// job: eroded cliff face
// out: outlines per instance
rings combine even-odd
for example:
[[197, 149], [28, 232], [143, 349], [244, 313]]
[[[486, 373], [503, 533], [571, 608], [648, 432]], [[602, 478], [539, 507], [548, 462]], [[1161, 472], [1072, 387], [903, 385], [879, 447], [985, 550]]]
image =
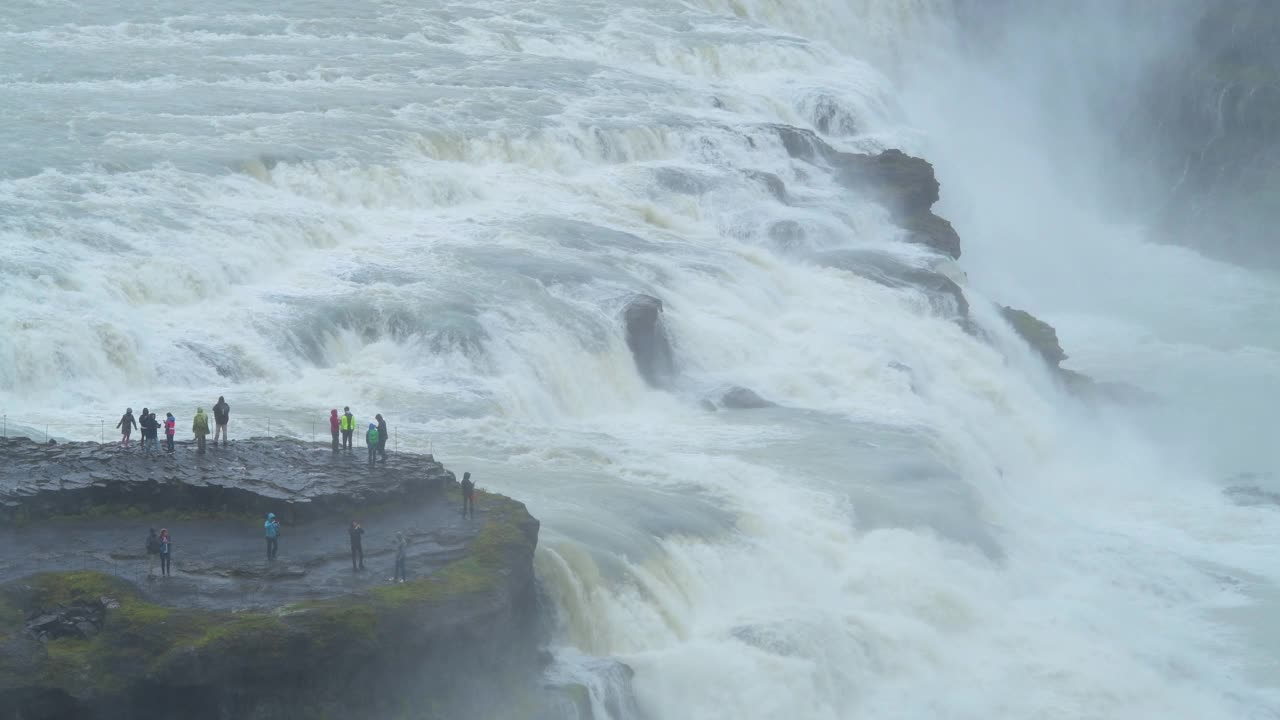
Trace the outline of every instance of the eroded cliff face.
[[[24, 496], [7, 495], [11, 511], [23, 508], [21, 497], [31, 498], [43, 512], [63, 506], [77, 511], [6, 526], [10, 550], [52, 527], [62, 538], [124, 535], [133, 540], [70, 569], [56, 551], [49, 556], [52, 572], [19, 574], [28, 567], [5, 556], [0, 578], [0, 717], [30, 719], [177, 717], [214, 720], [340, 717], [482, 717], [505, 711], [514, 698], [527, 698], [537, 682], [536, 594], [532, 563], [539, 524], [519, 501], [481, 492], [475, 519], [460, 518], [460, 491], [433, 459], [398, 456], [406, 465], [398, 471], [340, 480], [341, 471], [308, 470], [331, 479], [330, 491], [315, 495], [320, 480], [285, 495], [311, 497], [300, 520], [283, 528], [280, 559], [271, 564], [261, 557], [261, 522], [234, 514], [181, 519], [201, 507], [198, 501], [164, 509], [160, 499], [201, 498], [166, 486], [188, 483], [186, 478], [103, 481], [114, 497], [142, 492], [152, 501], [145, 512], [174, 519], [176, 568], [171, 578], [131, 579], [130, 570], [146, 560], [143, 540], [150, 517], [96, 513], [79, 502], [61, 505], [52, 486]], [[354, 571], [347, 557], [345, 524], [353, 511], [377, 530], [364, 541], [368, 571]], [[392, 550], [386, 545], [392, 527], [410, 539], [409, 581], [388, 583]], [[262, 462], [278, 467], [310, 451], [289, 441], [255, 440]], [[27, 442], [0, 443], [0, 458], [39, 452], [68, 461], [90, 450], [86, 447], [31, 448]], [[227, 476], [208, 471], [202, 488], [227, 488]], [[437, 468], [438, 486], [422, 487], [419, 471]], [[281, 505], [285, 498], [256, 495], [240, 486], [259, 505]], [[116, 462], [89, 458], [108, 476]], [[41, 472], [47, 486], [56, 474], [49, 459]], [[221, 570], [211, 571], [210, 554], [220, 555]], [[71, 481], [66, 492], [82, 493], [83, 482]], [[359, 488], [364, 504], [345, 494]], [[131, 468], [134, 458], [124, 456], [118, 465]], [[343, 496], [341, 515], [329, 512]]]

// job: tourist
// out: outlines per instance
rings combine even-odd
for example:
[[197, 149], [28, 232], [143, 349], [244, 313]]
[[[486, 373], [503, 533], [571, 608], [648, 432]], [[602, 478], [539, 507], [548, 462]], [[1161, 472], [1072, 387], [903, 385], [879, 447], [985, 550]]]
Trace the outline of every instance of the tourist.
[[386, 459], [385, 447], [388, 439], [388, 433], [387, 424], [381, 414], [376, 414], [375, 417], [377, 421], [378, 437], [378, 453], [381, 457], [381, 461], [385, 463]]
[[470, 479], [471, 475], [470, 472], [465, 472], [461, 485], [463, 497], [463, 517], [474, 517], [474, 493], [475, 487], [474, 482]]
[[148, 408], [144, 408], [142, 412], [139, 424], [142, 434], [142, 449], [145, 455], [154, 452], [157, 435], [156, 430], [158, 426], [153, 415]]
[[138, 427], [131, 408], [127, 408], [126, 412], [122, 417], [116, 427], [122, 430], [122, 438], [120, 443], [120, 447], [129, 448], [132, 429]]
[[161, 529], [159, 537], [159, 553], [162, 577], [170, 577], [171, 550], [171, 539], [167, 529]]
[[337, 409], [332, 409], [329, 420], [332, 434], [332, 449], [336, 454], [339, 450], [339, 438], [341, 423], [341, 418], [339, 417]]
[[160, 552], [160, 542], [155, 528], [150, 528], [145, 547], [148, 559], [148, 563], [147, 578], [154, 578], [156, 562]]
[[174, 440], [176, 433], [176, 418], [171, 412], [167, 412], [166, 419], [164, 426], [167, 446], [165, 451], [172, 453], [175, 451]]
[[217, 402], [213, 407], [214, 418], [216, 427], [214, 442], [216, 448], [220, 437], [222, 442], [223, 447], [227, 447], [228, 437], [228, 432], [227, 428], [229, 420], [230, 407], [226, 402], [224, 397], [220, 396]]
[[348, 406], [344, 406], [344, 413], [341, 418], [340, 423], [340, 427], [342, 434], [342, 442], [344, 450], [351, 451], [353, 446], [353, 436], [356, 425], [355, 419]]
[[209, 432], [208, 418], [203, 408], [198, 409], [193, 421], [193, 432], [197, 441], [197, 452], [203, 454], [206, 450], [206, 439]]
[[375, 456], [379, 442], [379, 432], [376, 424], [370, 422], [366, 435], [366, 442], [368, 453], [368, 463], [371, 468], [375, 463]]
[[353, 571], [364, 570], [362, 542], [362, 537], [365, 531], [358, 521], [352, 520], [349, 530], [351, 553], [353, 567]]
[[268, 561], [275, 561], [278, 551], [279, 522], [273, 512], [268, 514], [264, 526], [267, 549], [267, 557]]
[[407, 550], [408, 542], [403, 531], [396, 533], [395, 575], [391, 580], [394, 582], [404, 583], [407, 577], [406, 564]]

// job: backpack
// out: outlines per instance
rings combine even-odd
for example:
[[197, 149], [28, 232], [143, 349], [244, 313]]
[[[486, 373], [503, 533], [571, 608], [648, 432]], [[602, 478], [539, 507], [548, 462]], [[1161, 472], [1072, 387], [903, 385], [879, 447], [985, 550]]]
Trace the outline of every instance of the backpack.
[[149, 535], [146, 540], [146, 550], [148, 554], [158, 554], [160, 551], [160, 542], [158, 536]]

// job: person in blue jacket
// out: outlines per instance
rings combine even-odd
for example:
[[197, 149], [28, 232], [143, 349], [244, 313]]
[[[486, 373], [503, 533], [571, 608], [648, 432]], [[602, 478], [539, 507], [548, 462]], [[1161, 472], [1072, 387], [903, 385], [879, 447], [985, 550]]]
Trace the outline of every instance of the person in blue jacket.
[[267, 557], [268, 561], [275, 561], [278, 550], [279, 522], [274, 513], [268, 513], [264, 526], [267, 548]]
[[378, 426], [374, 423], [370, 423], [366, 435], [366, 441], [368, 452], [368, 463], [370, 467], [374, 466], [379, 444], [380, 436]]

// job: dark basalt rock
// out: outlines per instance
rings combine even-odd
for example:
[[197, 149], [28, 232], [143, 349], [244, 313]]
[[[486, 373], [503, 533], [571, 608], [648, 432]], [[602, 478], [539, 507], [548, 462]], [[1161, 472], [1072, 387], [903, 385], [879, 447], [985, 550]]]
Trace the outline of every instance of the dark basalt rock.
[[104, 597], [97, 602], [80, 602], [68, 607], [62, 606], [29, 619], [26, 623], [26, 631], [40, 641], [46, 643], [51, 640], [62, 638], [73, 638], [86, 639], [97, 633], [102, 627], [108, 605], [120, 606], [114, 600]]
[[[398, 453], [373, 470], [332, 455], [328, 448], [291, 440], [259, 438], [197, 456], [191, 452], [153, 459], [112, 447], [76, 443], [50, 448], [23, 440], [0, 442], [0, 472], [7, 509], [19, 521], [2, 525], [6, 557], [0, 565], [0, 720], [115, 720], [180, 717], [196, 720], [297, 720], [324, 717], [392, 717], [409, 709], [451, 717], [514, 717], [507, 699], [538, 692], [536, 592], [532, 563], [539, 525], [520, 502], [479, 491], [476, 519], [460, 518], [460, 494], [451, 474], [431, 458]], [[143, 542], [148, 524], [161, 517], [174, 529], [176, 553], [174, 577], [135, 582], [147, 565]], [[285, 526], [277, 563], [262, 559], [262, 507], [293, 507], [300, 524]], [[364, 546], [369, 572], [352, 571], [345, 526], [355, 512], [367, 525]], [[409, 582], [387, 584], [396, 531], [410, 537]], [[256, 509], [251, 519], [233, 513], [244, 506]], [[38, 513], [56, 519], [29, 522]]]
[[773, 129], [777, 132], [786, 150], [793, 158], [830, 167], [839, 181], [846, 186], [867, 193], [886, 206], [895, 222], [904, 229], [910, 231], [909, 240], [928, 246], [949, 257], [957, 258], [961, 255], [960, 239], [950, 222], [932, 212], [931, 208], [939, 200], [939, 186], [932, 165], [925, 160], [908, 155], [894, 148], [874, 155], [838, 151], [812, 131], [776, 124]]
[[1055, 329], [1047, 323], [1024, 311], [1003, 305], [1000, 310], [1002, 315], [1018, 334], [1055, 370], [1060, 370], [1060, 363], [1069, 358], [1059, 343]]
[[734, 385], [722, 394], [719, 401], [720, 407], [731, 409], [758, 409], [770, 407], [777, 407], [775, 403], [766, 400], [750, 389]]
[[338, 516], [364, 504], [419, 500], [453, 482], [455, 476], [429, 455], [398, 454], [395, 463], [368, 468], [362, 453], [333, 453], [328, 446], [285, 438], [256, 438], [234, 442], [199, 456], [189, 444], [179, 444], [176, 452], [147, 456], [137, 451], [125, 451], [112, 444], [76, 443], [48, 446], [21, 439], [0, 440], [0, 520], [30, 520], [56, 516], [72, 516], [109, 508], [258, 514], [264, 506], [274, 507], [287, 523], [305, 522], [319, 517]]
[[626, 339], [639, 372], [648, 384], [655, 387], [665, 387], [675, 376], [674, 355], [663, 319], [664, 306], [660, 299], [647, 295], [637, 295], [627, 303], [623, 311]]

